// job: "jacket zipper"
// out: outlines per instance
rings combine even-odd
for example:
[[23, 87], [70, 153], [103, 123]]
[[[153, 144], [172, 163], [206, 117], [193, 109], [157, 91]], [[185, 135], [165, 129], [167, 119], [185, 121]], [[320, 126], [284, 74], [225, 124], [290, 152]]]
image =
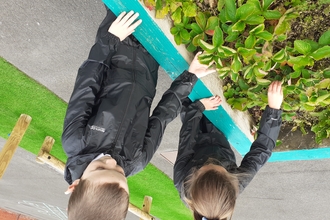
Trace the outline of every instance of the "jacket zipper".
[[125, 119], [128, 109], [129, 106], [131, 101], [132, 95], [134, 91], [135, 87], [135, 79], [136, 75], [135, 70], [136, 52], [134, 48], [133, 49], [133, 66], [132, 70], [133, 76], [133, 84], [132, 88], [128, 101], [124, 114], [124, 115], [121, 122], [116, 136], [112, 145], [114, 146], [112, 147], [115, 147], [118, 139], [121, 132], [121, 130], [123, 122]]

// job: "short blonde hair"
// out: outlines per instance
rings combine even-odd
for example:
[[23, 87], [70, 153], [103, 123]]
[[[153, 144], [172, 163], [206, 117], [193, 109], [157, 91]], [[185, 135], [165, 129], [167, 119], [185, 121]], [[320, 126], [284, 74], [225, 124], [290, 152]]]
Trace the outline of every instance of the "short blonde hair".
[[110, 219], [115, 220], [124, 220], [127, 214], [129, 202], [129, 196], [125, 189], [124, 189], [117, 183], [93, 184], [86, 179], [81, 179], [79, 183], [75, 188], [73, 192], [70, 197], [68, 207], [68, 220], [106, 220]]

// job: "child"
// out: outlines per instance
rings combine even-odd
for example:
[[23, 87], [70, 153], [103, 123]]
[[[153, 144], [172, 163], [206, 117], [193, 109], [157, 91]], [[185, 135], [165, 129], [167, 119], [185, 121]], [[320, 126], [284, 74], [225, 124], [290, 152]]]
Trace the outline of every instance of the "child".
[[268, 104], [262, 116], [257, 138], [253, 143], [250, 150], [244, 157], [239, 167], [237, 167], [234, 153], [231, 148], [226, 138], [202, 113], [205, 110], [212, 110], [217, 108], [221, 102], [220, 98], [216, 97], [205, 99], [192, 103], [188, 100], [184, 100], [181, 116], [183, 124], [180, 133], [180, 139], [178, 153], [174, 168], [174, 182], [181, 198], [192, 211], [195, 220], [215, 220], [230, 219], [233, 213], [236, 199], [239, 193], [240, 194], [270, 157], [280, 130], [281, 122], [281, 112], [280, 107], [283, 100], [283, 95], [281, 82], [275, 81], [269, 86], [268, 93]]
[[170, 88], [164, 95], [150, 117], [150, 107], [155, 94], [158, 69], [159, 65], [134, 37], [130, 35], [141, 22], [141, 20], [134, 22], [138, 18], [138, 13], [123, 13], [117, 17], [108, 9], [106, 17], [99, 27], [96, 38], [96, 42], [90, 51], [88, 59], [80, 67], [73, 92], [69, 102], [65, 118], [62, 139], [63, 147], [68, 157], [65, 170], [65, 179], [70, 185], [66, 193], [72, 193], [68, 206], [68, 216], [70, 220], [108, 219], [121, 220], [125, 218], [129, 202], [128, 189], [126, 177], [135, 174], [144, 169], [158, 148], [160, 144], [166, 126], [181, 112], [181, 100], [187, 97], [191, 91], [198, 78], [213, 71], [206, 66], [199, 63], [196, 56], [190, 67], [173, 82]]

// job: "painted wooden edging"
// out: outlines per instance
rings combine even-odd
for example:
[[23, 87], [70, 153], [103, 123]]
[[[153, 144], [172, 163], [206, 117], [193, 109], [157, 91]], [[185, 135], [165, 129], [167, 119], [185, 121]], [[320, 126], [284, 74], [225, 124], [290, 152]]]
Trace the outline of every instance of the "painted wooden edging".
[[[134, 34], [134, 35], [157, 61], [173, 80], [174, 79], [190, 66], [188, 63], [190, 61], [191, 57], [181, 55], [182, 47], [176, 46], [172, 39], [168, 38], [165, 33], [169, 34], [169, 30], [162, 30], [161, 28], [152, 17], [151, 13], [144, 8], [139, 0], [122, 1], [106, 0], [102, 0], [106, 5], [114, 14], [118, 15], [122, 12], [132, 10], [139, 13], [139, 17], [143, 22], [137, 29]], [[220, 106], [219, 110], [205, 112], [206, 117], [219, 129], [223, 132], [228, 139], [229, 143], [243, 156], [248, 152], [252, 143], [236, 124], [226, 111]], [[274, 152], [269, 162], [296, 160], [304, 160], [323, 159], [330, 158], [330, 147], [326, 148], [307, 150], [298, 150], [283, 152]], [[189, 97], [194, 101], [199, 99], [212, 96], [212, 94], [206, 86], [199, 80], [198, 81]]]

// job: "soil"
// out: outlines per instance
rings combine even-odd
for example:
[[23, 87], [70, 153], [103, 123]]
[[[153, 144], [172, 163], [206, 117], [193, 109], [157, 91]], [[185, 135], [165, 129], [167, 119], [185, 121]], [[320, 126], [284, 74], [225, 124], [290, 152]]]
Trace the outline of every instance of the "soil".
[[275, 147], [274, 151], [279, 151], [296, 150], [309, 149], [320, 148], [329, 147], [330, 145], [330, 139], [324, 139], [321, 144], [317, 144], [315, 141], [315, 134], [309, 129], [306, 130], [307, 134], [305, 135], [301, 132], [299, 128], [295, 131], [291, 131], [292, 127], [292, 125], [287, 123], [283, 123], [278, 140], [282, 141], [281, 145]]

